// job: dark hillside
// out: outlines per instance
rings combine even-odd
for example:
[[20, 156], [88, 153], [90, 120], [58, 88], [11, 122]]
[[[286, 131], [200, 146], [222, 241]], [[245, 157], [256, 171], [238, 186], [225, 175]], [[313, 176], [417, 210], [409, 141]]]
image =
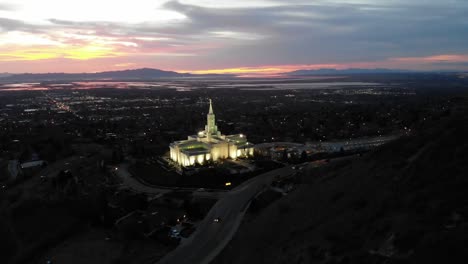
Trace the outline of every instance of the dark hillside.
[[468, 258], [468, 168], [468, 113], [459, 109], [446, 118], [424, 126], [419, 132], [383, 147], [358, 159], [318, 169], [313, 169], [302, 175], [303, 183], [296, 191], [272, 204], [257, 214], [248, 216], [231, 242], [213, 263], [422, 263], [465, 263]]

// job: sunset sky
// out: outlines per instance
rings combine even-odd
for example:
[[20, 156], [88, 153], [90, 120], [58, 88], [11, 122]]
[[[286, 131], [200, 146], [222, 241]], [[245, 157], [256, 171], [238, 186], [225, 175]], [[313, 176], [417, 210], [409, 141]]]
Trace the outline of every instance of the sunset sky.
[[146, 0], [0, 0], [0, 72], [90, 72], [129, 69], [147, 67], [195, 73], [228, 73], [271, 74], [299, 69], [338, 68], [389, 68], [427, 70], [451, 69], [468, 71], [468, 0], [302, 0], [182, 0], [176, 1]]

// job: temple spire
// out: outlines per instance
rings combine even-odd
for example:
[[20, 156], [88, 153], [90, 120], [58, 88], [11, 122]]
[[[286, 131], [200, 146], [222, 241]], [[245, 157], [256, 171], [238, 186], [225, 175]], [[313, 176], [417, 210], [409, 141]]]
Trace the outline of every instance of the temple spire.
[[209, 137], [211, 137], [211, 135], [216, 135], [218, 132], [217, 127], [215, 121], [215, 115], [213, 112], [212, 104], [212, 100], [210, 99], [209, 113], [207, 115], [207, 124], [205, 128], [206, 135]]
[[209, 114], [213, 114], [212, 101], [213, 100], [209, 99], [210, 106], [209, 107]]

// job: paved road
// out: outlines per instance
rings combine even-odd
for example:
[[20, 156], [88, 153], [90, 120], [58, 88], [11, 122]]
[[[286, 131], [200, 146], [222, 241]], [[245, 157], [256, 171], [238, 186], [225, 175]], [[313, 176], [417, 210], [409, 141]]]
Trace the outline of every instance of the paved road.
[[[168, 254], [157, 263], [162, 264], [207, 264], [214, 259], [233, 237], [241, 222], [250, 201], [256, 194], [272, 182], [276, 175], [283, 177], [293, 174], [295, 171], [292, 166], [288, 166], [260, 175], [245, 182], [228, 193], [214, 205], [205, 218], [198, 227], [195, 233], [193, 234], [173, 251]], [[214, 222], [214, 218], [220, 218], [221, 222]]]

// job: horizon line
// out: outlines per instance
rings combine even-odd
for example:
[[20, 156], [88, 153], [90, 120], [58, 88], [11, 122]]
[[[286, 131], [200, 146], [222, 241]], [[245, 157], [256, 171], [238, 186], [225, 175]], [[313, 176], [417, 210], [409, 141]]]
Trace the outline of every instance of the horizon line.
[[323, 71], [327, 70], [336, 71], [362, 70], [363, 71], [390, 71], [397, 72], [420, 73], [452, 72], [467, 72], [467, 70], [457, 69], [414, 69], [396, 68], [374, 67], [345, 67], [347, 68], [337, 67], [311, 68], [302, 68], [287, 70], [280, 72], [269, 73], [270, 68], [256, 68], [251, 69], [248, 67], [222, 69], [200, 70], [168, 70], [159, 68], [147, 67], [141, 67], [137, 68], [129, 68], [118, 70], [104, 70], [100, 71], [78, 72], [53, 71], [45, 72], [1, 72], [0, 74], [16, 75], [31, 74], [96, 74], [110, 72], [119, 72], [143, 70], [154, 70], [166, 72], [173, 72], [179, 74], [204, 75], [244, 75], [248, 74], [253, 75], [283, 75], [300, 71]]

